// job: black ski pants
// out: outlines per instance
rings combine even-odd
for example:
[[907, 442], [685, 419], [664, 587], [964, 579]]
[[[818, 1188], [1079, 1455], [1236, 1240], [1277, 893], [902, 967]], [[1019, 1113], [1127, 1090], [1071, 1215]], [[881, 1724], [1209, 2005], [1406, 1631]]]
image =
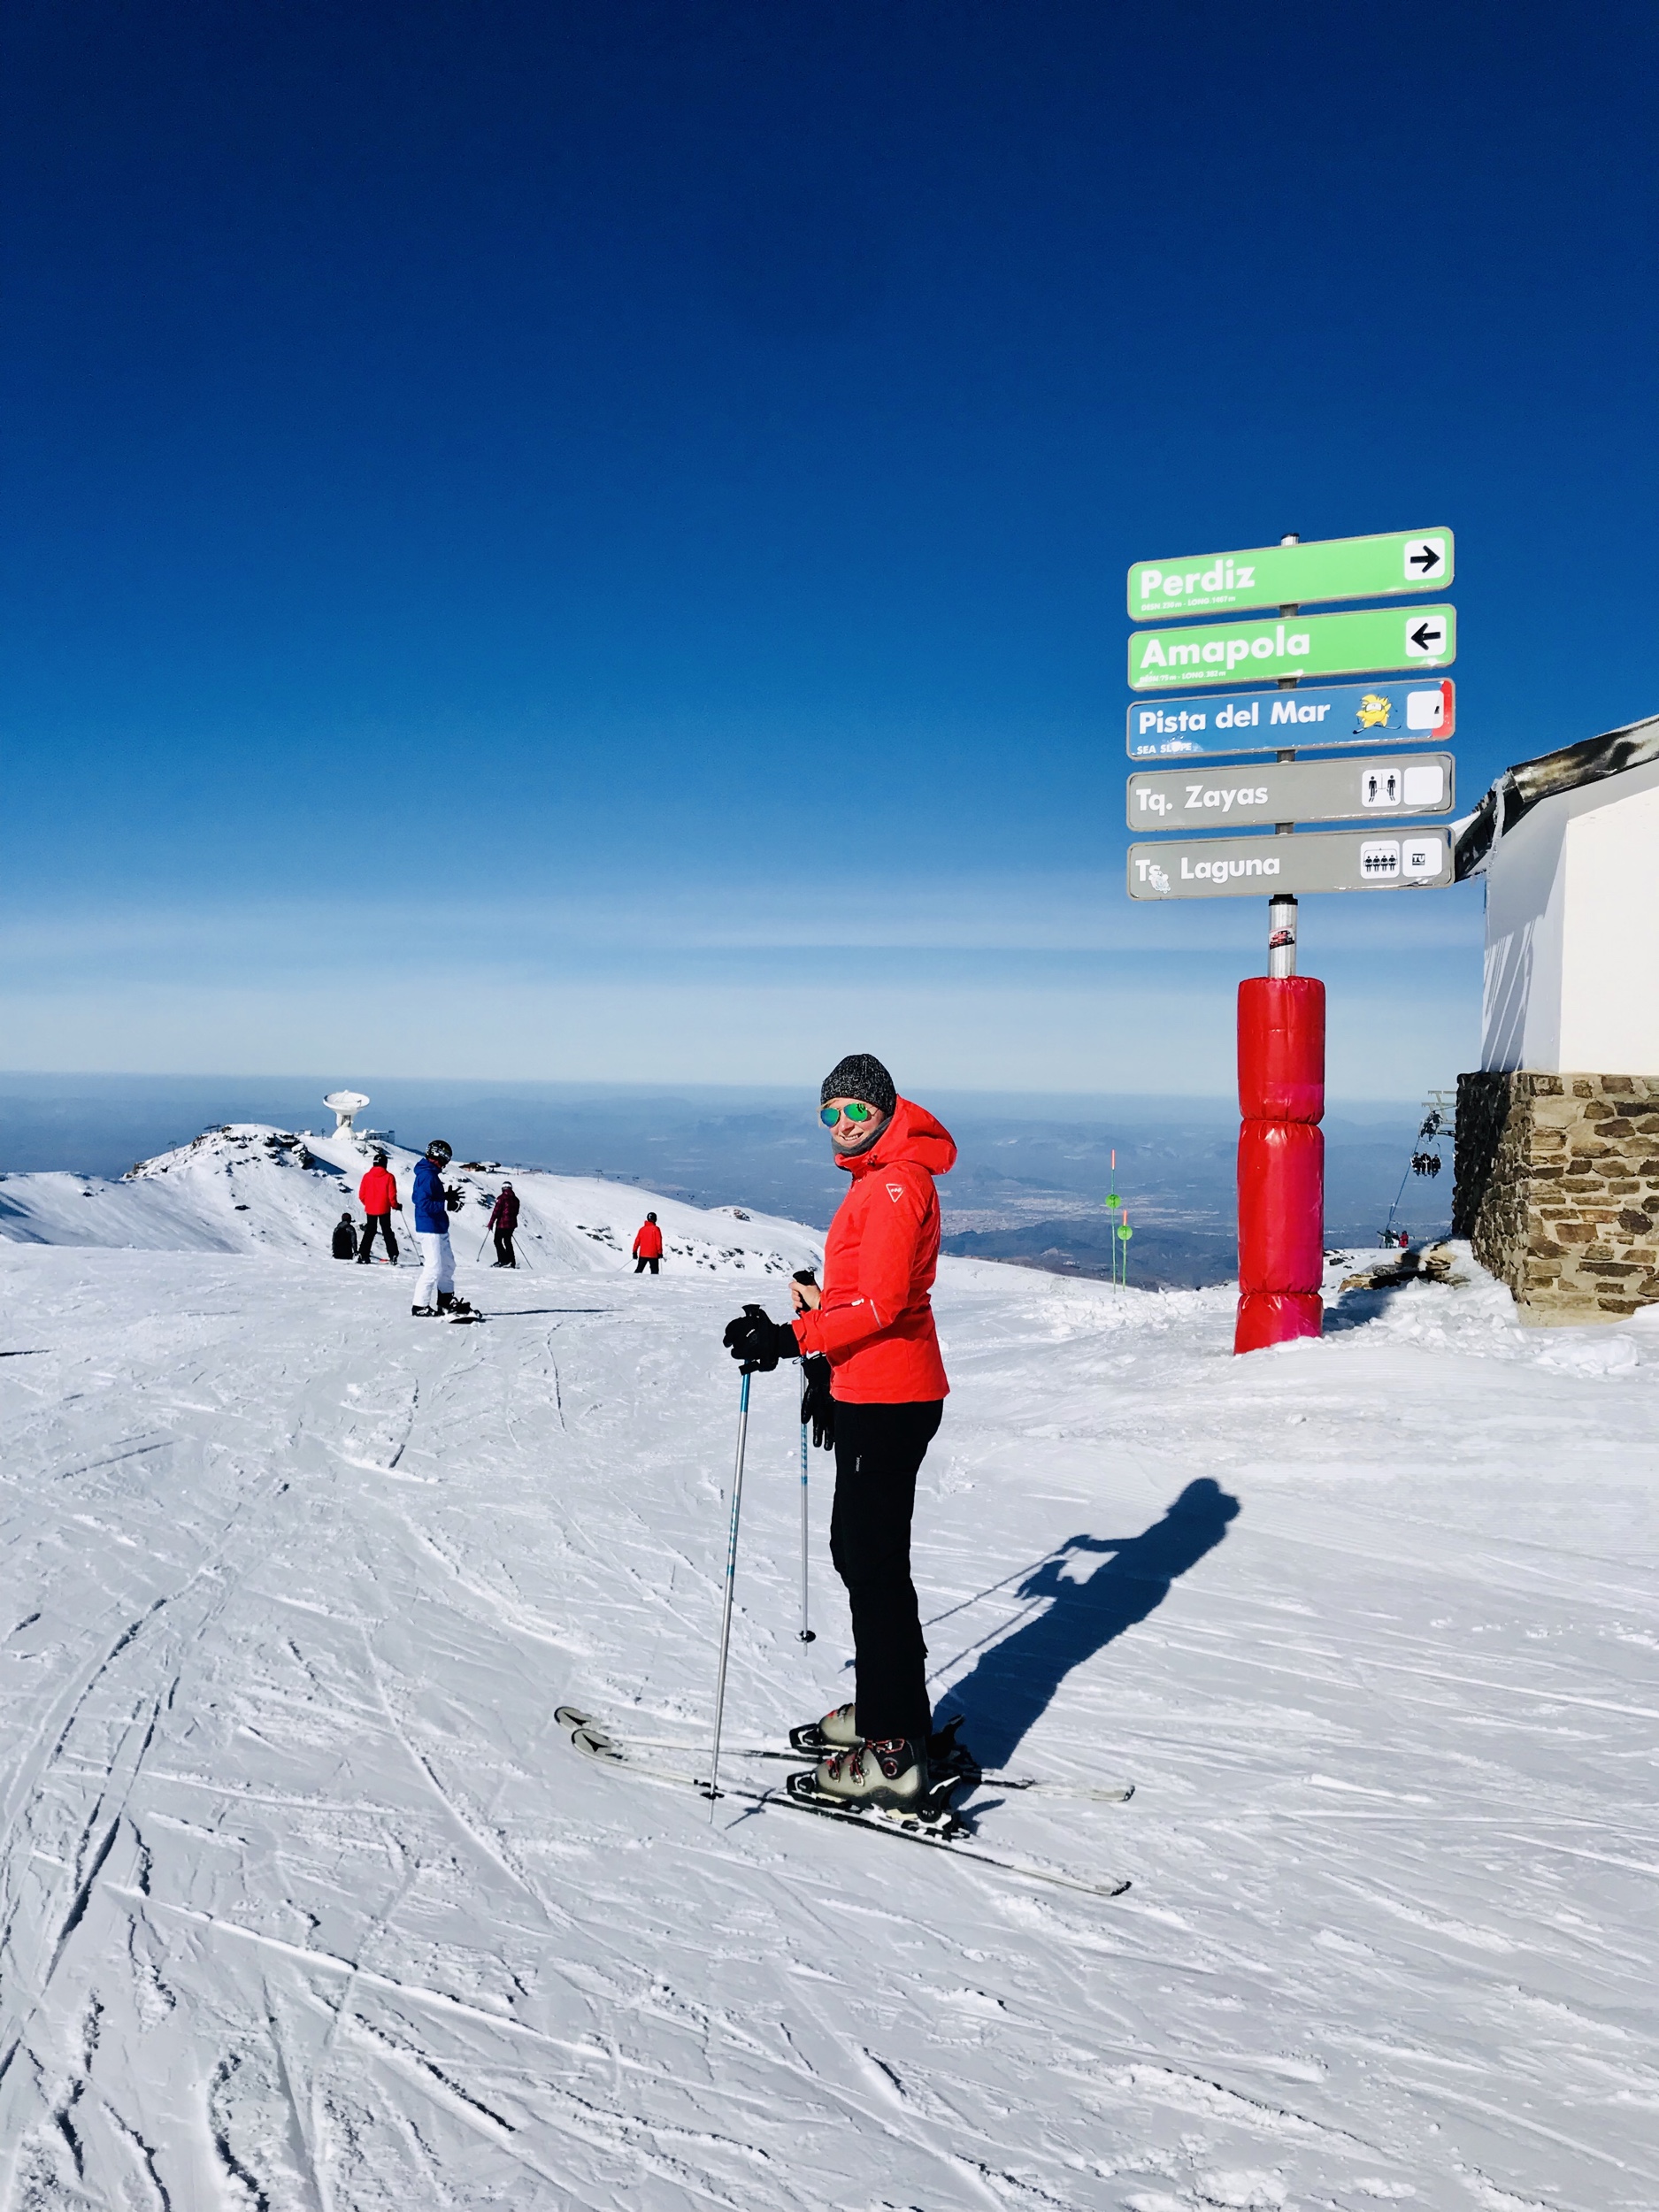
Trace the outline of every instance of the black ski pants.
[[513, 1228], [504, 1225], [497, 1225], [493, 1233], [497, 1265], [516, 1268], [516, 1257], [513, 1247]]
[[636, 1276], [643, 1273], [648, 1266], [654, 1278], [659, 1274], [660, 1261], [657, 1257], [637, 1257], [634, 1272]]
[[855, 1641], [856, 1694], [859, 1733], [870, 1740], [906, 1737], [925, 1746], [932, 1721], [926, 1677], [926, 1649], [910, 1566], [910, 1534], [918, 1471], [942, 1419], [942, 1401], [861, 1405], [836, 1401], [834, 1409], [836, 1479], [830, 1540], [833, 1563], [848, 1590]]
[[394, 1264], [397, 1263], [399, 1248], [393, 1232], [390, 1211], [382, 1214], [367, 1216], [360, 1240], [357, 1257], [359, 1263], [369, 1263], [377, 1227], [383, 1236], [388, 1256]]

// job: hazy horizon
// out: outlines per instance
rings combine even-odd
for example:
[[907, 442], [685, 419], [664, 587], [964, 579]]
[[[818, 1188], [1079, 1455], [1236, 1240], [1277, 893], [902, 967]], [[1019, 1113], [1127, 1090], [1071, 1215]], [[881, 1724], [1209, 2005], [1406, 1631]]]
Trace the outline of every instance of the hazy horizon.
[[[53, 1170], [113, 1176], [221, 1121], [265, 1121], [297, 1130], [332, 1128], [322, 1093], [349, 1085], [370, 1095], [361, 1125], [389, 1130], [416, 1149], [442, 1133], [463, 1156], [627, 1182], [702, 1205], [739, 1205], [825, 1226], [845, 1187], [816, 1121], [817, 1086], [614, 1085], [380, 1079], [131, 1078], [45, 1072], [0, 1075], [0, 1172]], [[1103, 1200], [1115, 1185], [1133, 1224], [1131, 1279], [1179, 1284], [1225, 1279], [1233, 1269], [1236, 1102], [1228, 1096], [976, 1093], [916, 1086], [957, 1139], [961, 1158], [941, 1187], [946, 1250], [1082, 1273], [1108, 1272], [1111, 1237]], [[1419, 1102], [1330, 1101], [1325, 1120], [1327, 1237], [1334, 1245], [1372, 1241], [1405, 1171], [1420, 1113]], [[1449, 1201], [1450, 1173], [1409, 1191], [1404, 1220], [1417, 1231], [1441, 1233]]]

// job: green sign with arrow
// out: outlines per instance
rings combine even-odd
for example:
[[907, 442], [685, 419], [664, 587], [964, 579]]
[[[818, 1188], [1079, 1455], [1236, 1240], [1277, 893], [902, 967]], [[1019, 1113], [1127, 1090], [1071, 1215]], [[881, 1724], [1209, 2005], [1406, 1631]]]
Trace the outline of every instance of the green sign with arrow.
[[1136, 691], [1210, 686], [1290, 677], [1325, 677], [1402, 668], [1424, 672], [1449, 664], [1455, 657], [1455, 614], [1448, 604], [1403, 610], [1398, 608], [1137, 632], [1128, 640], [1128, 683]]
[[1127, 574], [1127, 612], [1137, 622], [1263, 607], [1384, 597], [1445, 588], [1454, 578], [1455, 546], [1451, 530], [1437, 528], [1267, 547], [1133, 565]]

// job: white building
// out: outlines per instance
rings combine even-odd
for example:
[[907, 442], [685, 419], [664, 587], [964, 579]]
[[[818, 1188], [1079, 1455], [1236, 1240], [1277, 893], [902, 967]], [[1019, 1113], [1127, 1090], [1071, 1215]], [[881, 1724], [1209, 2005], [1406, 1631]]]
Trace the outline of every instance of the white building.
[[1457, 874], [1484, 877], [1486, 893], [1482, 1069], [1659, 1077], [1659, 716], [1511, 768], [1494, 784], [1457, 843]]

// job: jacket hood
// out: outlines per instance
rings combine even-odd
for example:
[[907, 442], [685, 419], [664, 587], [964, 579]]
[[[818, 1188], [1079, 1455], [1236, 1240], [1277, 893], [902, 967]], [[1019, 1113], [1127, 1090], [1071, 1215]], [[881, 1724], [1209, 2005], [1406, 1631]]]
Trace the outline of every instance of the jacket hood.
[[956, 1160], [957, 1148], [949, 1132], [928, 1110], [901, 1096], [887, 1126], [867, 1153], [837, 1164], [855, 1177], [875, 1168], [907, 1162], [918, 1164], [934, 1176], [949, 1173]]

